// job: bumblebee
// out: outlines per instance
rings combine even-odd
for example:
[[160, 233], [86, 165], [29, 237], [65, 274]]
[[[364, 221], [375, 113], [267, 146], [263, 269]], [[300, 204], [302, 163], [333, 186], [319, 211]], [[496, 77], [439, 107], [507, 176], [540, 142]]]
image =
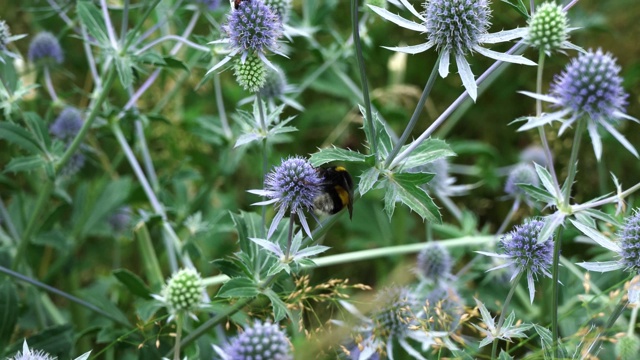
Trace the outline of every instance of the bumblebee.
[[338, 166], [332, 167], [321, 167], [316, 169], [322, 180], [322, 193], [314, 198], [314, 209], [316, 213], [325, 214], [336, 214], [346, 207], [349, 212], [350, 219], [352, 218], [353, 206], [353, 181], [351, 176], [344, 167]]

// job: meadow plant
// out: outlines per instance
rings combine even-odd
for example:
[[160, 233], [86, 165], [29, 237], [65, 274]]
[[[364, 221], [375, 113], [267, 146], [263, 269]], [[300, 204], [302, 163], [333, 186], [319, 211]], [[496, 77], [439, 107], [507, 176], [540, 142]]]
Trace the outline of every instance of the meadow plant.
[[[636, 359], [640, 343], [636, 325], [640, 304], [640, 227], [637, 117], [640, 112], [636, 25], [628, 15], [640, 9], [637, 0], [599, 1], [378, 0], [374, 1], [271, 0], [27, 1], [6, 3], [0, 25], [0, 313], [0, 357], [11, 359], [206, 359], [245, 360], [272, 359]], [[593, 152], [580, 146], [588, 133]], [[458, 76], [449, 76], [454, 61]]]

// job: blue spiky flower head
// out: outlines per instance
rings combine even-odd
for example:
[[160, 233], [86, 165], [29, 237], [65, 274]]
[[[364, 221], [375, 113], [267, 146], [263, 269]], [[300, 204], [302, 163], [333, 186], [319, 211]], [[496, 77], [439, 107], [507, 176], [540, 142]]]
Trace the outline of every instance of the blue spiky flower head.
[[434, 43], [439, 51], [443, 51], [450, 52], [454, 54], [465, 55], [471, 52], [473, 48], [480, 44], [480, 38], [487, 30], [490, 24], [490, 12], [487, 0], [427, 0], [424, 5], [425, 9], [423, 15], [426, 20], [425, 24], [428, 34], [428, 40]]
[[288, 208], [294, 211], [301, 209], [304, 210], [310, 210], [313, 206], [313, 200], [320, 193], [322, 181], [316, 169], [312, 166], [308, 160], [299, 156], [294, 156], [283, 160], [281, 164], [273, 169], [266, 177], [265, 182], [265, 188], [270, 194], [266, 195], [272, 199], [276, 199], [280, 207]]
[[540, 183], [535, 169], [531, 163], [520, 163], [512, 168], [508, 175], [505, 185], [504, 191], [509, 195], [515, 197], [523, 197], [527, 194], [523, 189], [518, 186], [518, 184], [524, 184], [536, 186]]
[[594, 51], [590, 50], [586, 53], [581, 53], [568, 64], [564, 71], [557, 77], [551, 87], [551, 94], [559, 100], [558, 106], [571, 109], [576, 117], [588, 116], [596, 123], [608, 122], [613, 124], [617, 114], [624, 113], [627, 102], [627, 95], [622, 87], [622, 79], [619, 75], [620, 69], [611, 53], [603, 53], [601, 49]]
[[426, 279], [436, 282], [447, 279], [451, 277], [452, 263], [451, 256], [448, 250], [437, 242], [432, 242], [420, 251], [417, 258], [417, 268], [418, 274]]
[[540, 49], [548, 54], [559, 49], [563, 48], [568, 36], [568, 23], [565, 10], [564, 12], [562, 6], [551, 2], [546, 2], [536, 8], [536, 12], [531, 16], [528, 22], [529, 34], [525, 40], [534, 47]]
[[83, 124], [83, 120], [81, 112], [77, 109], [73, 107], [66, 107], [59, 115], [50, 127], [50, 133], [59, 140], [66, 141], [71, 141], [79, 132]]
[[285, 24], [288, 22], [290, 12], [292, 4], [292, 0], [264, 0], [265, 5], [267, 5], [274, 13], [280, 17], [282, 23]]
[[52, 33], [44, 31], [37, 34], [29, 45], [28, 56], [30, 61], [37, 62], [61, 64], [63, 61], [64, 57], [62, 49], [58, 40]]
[[393, 338], [402, 338], [409, 331], [409, 327], [415, 322], [415, 313], [420, 309], [420, 304], [415, 293], [406, 287], [399, 287], [395, 286], [381, 290], [375, 300], [377, 310], [373, 313], [372, 318], [374, 324], [373, 331], [373, 335], [384, 339]]
[[56, 360], [57, 358], [41, 350], [29, 349], [26, 338], [23, 343], [23, 350], [17, 353], [13, 356], [6, 360]]
[[620, 252], [621, 260], [626, 269], [636, 272], [640, 272], [640, 211], [635, 211], [634, 214], [626, 218], [623, 226], [618, 234], [620, 245]]
[[4, 49], [7, 45], [9, 43], [9, 39], [11, 35], [9, 27], [4, 20], [0, 20], [0, 49]]
[[253, 0], [249, 1], [241, 1], [237, 9], [230, 12], [227, 24], [223, 26], [223, 30], [228, 34], [232, 48], [240, 52], [245, 53], [256, 52], [261, 54], [277, 50], [277, 41], [283, 32], [283, 26], [280, 17], [276, 14], [260, 0]]
[[544, 225], [543, 221], [535, 220], [530, 220], [521, 225], [515, 226], [511, 232], [499, 242], [504, 254], [511, 258], [512, 261], [519, 271], [529, 271], [534, 275], [544, 275], [551, 277], [549, 270], [552, 263], [553, 242], [550, 238], [542, 242], [538, 242], [538, 237]]
[[285, 333], [277, 325], [270, 322], [264, 322], [256, 321], [253, 326], [245, 328], [245, 330], [234, 338], [222, 349], [214, 345], [214, 349], [226, 360], [288, 360], [293, 359], [291, 352], [291, 345]]

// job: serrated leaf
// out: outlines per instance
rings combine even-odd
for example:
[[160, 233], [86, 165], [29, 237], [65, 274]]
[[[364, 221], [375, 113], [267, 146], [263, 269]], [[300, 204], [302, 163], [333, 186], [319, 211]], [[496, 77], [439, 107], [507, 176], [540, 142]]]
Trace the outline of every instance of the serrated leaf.
[[320, 166], [324, 164], [336, 161], [343, 162], [364, 162], [366, 158], [366, 155], [350, 150], [332, 147], [330, 148], [322, 149], [315, 153], [310, 156], [309, 160], [311, 164], [315, 167]]
[[81, 22], [87, 29], [90, 35], [97, 40], [101, 47], [106, 48], [111, 47], [104, 20], [98, 8], [90, 1], [83, 0], [77, 2], [76, 9], [79, 18]]
[[506, 352], [503, 350], [502, 349], [498, 357], [498, 360], [513, 360], [514, 358]]
[[218, 292], [217, 296], [224, 298], [240, 298], [253, 297], [259, 295], [258, 287], [256, 283], [250, 279], [246, 278], [232, 278], [223, 284]]
[[373, 188], [377, 181], [380, 175], [380, 171], [375, 167], [371, 167], [360, 175], [360, 181], [358, 187], [360, 194], [363, 195]]
[[396, 184], [386, 179], [384, 185], [385, 190], [384, 203], [384, 209], [388, 217], [390, 221], [394, 212], [397, 199], [397, 194], [398, 192]]
[[19, 312], [18, 299], [17, 291], [13, 282], [6, 279], [0, 284], [0, 349], [4, 349], [12, 335], [17, 321], [17, 316]]
[[242, 252], [248, 254], [252, 257], [256, 255], [253, 250], [254, 246], [252, 242], [249, 239], [250, 237], [255, 238], [260, 238], [264, 230], [263, 229], [261, 219], [258, 214], [241, 211], [237, 214], [230, 212], [230, 215], [238, 233], [238, 241]]
[[537, 201], [541, 202], [545, 204], [554, 204], [556, 200], [550, 193], [543, 189], [529, 184], [517, 184], [518, 187], [525, 191], [525, 193], [533, 199]]
[[250, 276], [251, 272], [246, 270], [248, 269], [240, 263], [238, 259], [218, 259], [210, 262], [222, 273], [232, 278], [244, 276]]
[[548, 192], [554, 196], [554, 198], [561, 199], [561, 194], [556, 194], [556, 189], [553, 183], [552, 177], [546, 168], [541, 166], [536, 163], [534, 163], [535, 168], [539, 178], [542, 184]]
[[619, 253], [621, 250], [620, 246], [615, 243], [598, 231], [578, 221], [574, 221], [573, 219], [570, 219], [570, 222], [580, 231], [588, 237], [603, 247], [609, 250], [614, 252]]
[[189, 69], [183, 62], [176, 58], [168, 56], [162, 57], [164, 62], [168, 68], [183, 69], [181, 70], [189, 71]]
[[618, 261], [607, 261], [603, 262], [583, 262], [575, 264], [587, 270], [597, 272], [602, 272], [600, 273], [618, 270], [625, 268], [624, 264]]
[[271, 302], [273, 308], [274, 318], [274, 322], [278, 322], [286, 316], [292, 319], [292, 315], [286, 305], [272, 289], [267, 289], [263, 291], [264, 295], [268, 297]]
[[397, 185], [397, 195], [399, 200], [421, 216], [423, 220], [439, 223], [442, 222], [440, 213], [432, 198], [428, 194], [420, 185], [424, 184], [424, 180], [428, 181], [433, 178], [433, 174], [419, 173], [412, 174], [408, 173], [402, 173], [398, 174], [394, 174], [393, 179]]
[[529, 17], [528, 11], [526, 6], [523, 2], [522, 0], [513, 0], [513, 2], [509, 0], [500, 0], [503, 2], [511, 6], [512, 7], [519, 13], [525, 17], [525, 19], [528, 19]]
[[[417, 149], [414, 149], [406, 160], [402, 162], [402, 166], [406, 169], [408, 169], [424, 165], [445, 157], [457, 155], [452, 151], [449, 145], [443, 140], [429, 138], [418, 145]], [[410, 145], [406, 145], [401, 148], [400, 153], [407, 149]]]
[[133, 294], [142, 298], [151, 299], [151, 291], [147, 286], [142, 279], [132, 272], [126, 269], [117, 269], [113, 271], [113, 275]]
[[557, 212], [549, 216], [543, 218], [544, 224], [538, 236], [538, 242], [543, 242], [549, 239], [552, 239], [554, 233], [557, 227], [561, 225], [564, 222], [565, 216], [563, 213]]
[[589, 216], [593, 218], [598, 219], [604, 222], [609, 224], [613, 224], [615, 226], [620, 226], [620, 222], [613, 216], [597, 209], [588, 209], [578, 212], [580, 213], [584, 213]]
[[125, 55], [123, 56], [115, 57], [114, 60], [121, 84], [126, 88], [127, 88], [133, 84], [133, 61], [129, 56]]
[[43, 167], [45, 163], [44, 159], [38, 155], [31, 155], [33, 156], [16, 157], [12, 158], [10, 162], [5, 167], [3, 172], [7, 173], [10, 172], [16, 173], [21, 172], [27, 172], [38, 169]]
[[246, 133], [239, 136], [234, 145], [234, 148], [236, 148], [250, 143], [254, 141], [256, 141], [262, 139], [262, 136], [256, 133]]
[[0, 139], [4, 139], [18, 146], [32, 154], [39, 154], [44, 152], [43, 148], [37, 141], [32, 134], [23, 128], [19, 126], [12, 123], [6, 122], [0, 122]]

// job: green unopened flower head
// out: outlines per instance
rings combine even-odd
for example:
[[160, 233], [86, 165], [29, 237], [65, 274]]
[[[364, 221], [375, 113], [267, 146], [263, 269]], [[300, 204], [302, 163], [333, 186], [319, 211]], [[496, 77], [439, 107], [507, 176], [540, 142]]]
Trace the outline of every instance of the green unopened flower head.
[[289, 14], [292, 6], [292, 0], [264, 0], [265, 5], [267, 5], [274, 13], [280, 17], [282, 24], [286, 24], [289, 18]]
[[187, 314], [196, 319], [192, 312], [193, 311], [203, 306], [203, 298], [204, 286], [200, 274], [192, 269], [186, 268], [178, 271], [171, 276], [164, 288], [161, 295], [152, 294], [153, 297], [166, 305], [170, 313], [169, 321], [173, 320], [178, 314]]
[[555, 51], [563, 47], [563, 43], [568, 39], [568, 24], [566, 14], [560, 5], [553, 3], [544, 3], [537, 8], [536, 11], [529, 20], [529, 33], [527, 37], [527, 42], [536, 48], [538, 48], [548, 53]]
[[246, 90], [256, 94], [265, 84], [267, 75], [266, 69], [264, 64], [256, 55], [251, 55], [246, 58], [243, 63], [241, 59], [237, 60], [234, 66], [234, 72], [237, 82]]
[[616, 352], [618, 356], [617, 359], [624, 360], [632, 360], [637, 359], [638, 353], [640, 350], [640, 338], [634, 334], [630, 336], [626, 335], [619, 339], [616, 345]]

